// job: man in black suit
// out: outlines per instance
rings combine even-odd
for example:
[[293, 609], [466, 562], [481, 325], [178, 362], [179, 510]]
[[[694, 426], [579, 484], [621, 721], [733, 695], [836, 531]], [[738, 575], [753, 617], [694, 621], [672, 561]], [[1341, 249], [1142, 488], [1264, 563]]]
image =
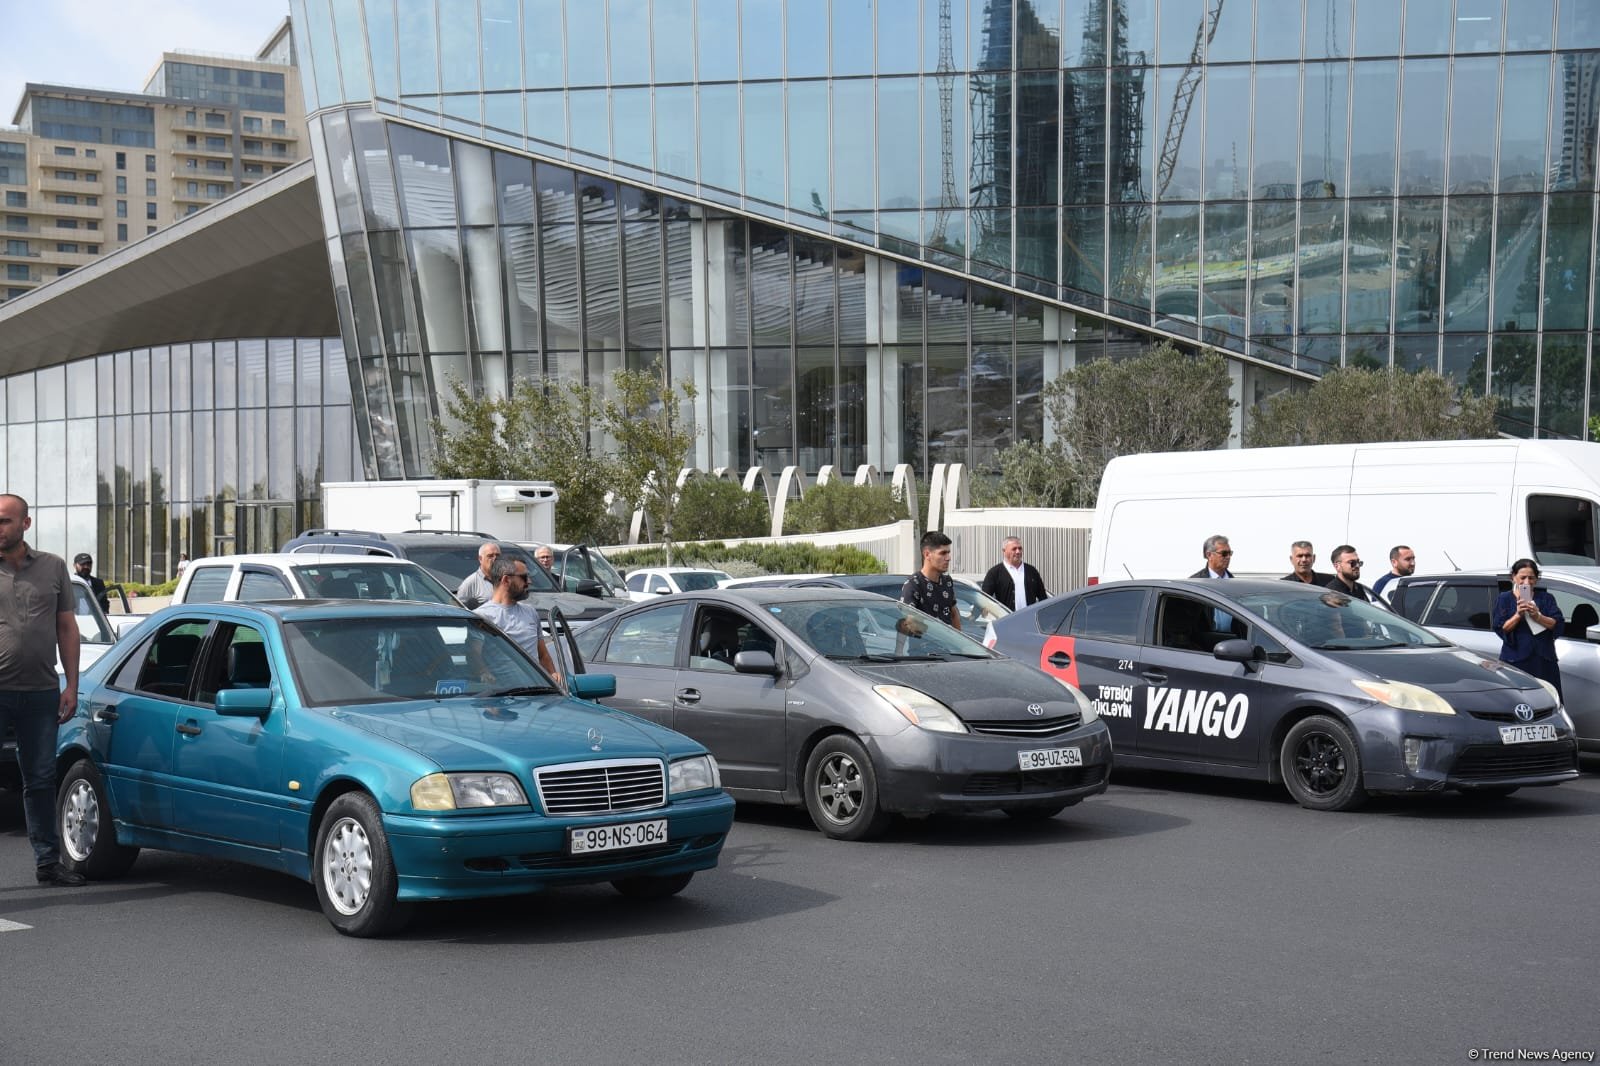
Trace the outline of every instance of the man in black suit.
[[1041, 576], [1035, 567], [1022, 561], [1024, 552], [1022, 543], [1018, 537], [1010, 536], [1003, 541], [1002, 548], [1003, 561], [989, 569], [981, 584], [982, 591], [1014, 611], [1049, 598]]
[[1203, 546], [1203, 553], [1206, 559], [1206, 565], [1189, 577], [1203, 579], [1230, 579], [1234, 576], [1229, 568], [1233, 553], [1227, 537], [1222, 535], [1213, 535], [1205, 539]]

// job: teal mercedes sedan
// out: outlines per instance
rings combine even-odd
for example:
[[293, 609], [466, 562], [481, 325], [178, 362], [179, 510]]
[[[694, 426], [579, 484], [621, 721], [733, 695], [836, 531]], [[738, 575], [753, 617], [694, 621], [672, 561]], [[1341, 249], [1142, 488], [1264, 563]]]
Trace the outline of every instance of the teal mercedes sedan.
[[579, 675], [570, 698], [517, 645], [484, 620], [458, 607], [416, 602], [304, 601], [192, 604], [163, 609], [82, 675], [77, 715], [60, 728], [58, 818], [64, 864], [91, 879], [115, 878], [130, 869], [142, 847], [237, 860], [309, 879], [333, 927], [350, 936], [374, 936], [400, 928], [417, 902], [521, 894], [560, 884], [609, 882], [625, 896], [656, 900], [682, 891], [697, 871], [715, 867], [733, 816], [734, 802], [722, 789], [717, 763], [701, 744], [643, 719], [587, 702], [614, 692], [613, 677]]

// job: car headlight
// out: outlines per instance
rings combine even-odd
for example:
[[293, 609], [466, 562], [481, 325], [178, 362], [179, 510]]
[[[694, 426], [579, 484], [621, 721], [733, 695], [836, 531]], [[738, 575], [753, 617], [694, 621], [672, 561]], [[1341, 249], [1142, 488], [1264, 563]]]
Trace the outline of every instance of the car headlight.
[[1560, 694], [1554, 685], [1548, 681], [1540, 678], [1534, 678], [1543, 689], [1547, 692], [1551, 699], [1554, 706], [1560, 708], [1564, 705]]
[[520, 783], [510, 774], [469, 772], [465, 773], [436, 773], [415, 781], [410, 790], [413, 808], [420, 810], [444, 810], [529, 805]]
[[1355, 679], [1351, 683], [1371, 699], [1397, 709], [1432, 714], [1455, 715], [1454, 708], [1442, 697], [1431, 690], [1421, 686], [1402, 682]]
[[933, 731], [964, 734], [968, 732], [966, 725], [949, 707], [918, 690], [904, 686], [890, 685], [874, 686], [874, 691], [912, 724]]
[[1080, 690], [1061, 677], [1054, 678], [1071, 694], [1079, 709], [1082, 724], [1086, 725], [1098, 720], [1098, 714], [1093, 705], [1092, 701]]
[[720, 772], [715, 759], [710, 754], [677, 760], [669, 765], [669, 791], [672, 795], [702, 790], [720, 788]]

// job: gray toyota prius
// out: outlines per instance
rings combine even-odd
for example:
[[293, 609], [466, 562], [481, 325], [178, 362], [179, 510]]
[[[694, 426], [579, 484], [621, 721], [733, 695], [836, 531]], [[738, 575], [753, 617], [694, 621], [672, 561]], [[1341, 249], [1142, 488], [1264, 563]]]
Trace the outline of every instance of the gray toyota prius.
[[892, 815], [999, 810], [1018, 819], [1048, 818], [1106, 787], [1111, 757], [1109, 735], [1084, 694], [1033, 667], [999, 656], [948, 626], [895, 600], [855, 590], [760, 588], [736, 591], [700, 590], [630, 607], [593, 623], [575, 635], [583, 660], [616, 678], [616, 694], [602, 702], [683, 732], [708, 747], [718, 760], [725, 789], [741, 800], [806, 806], [818, 829], [838, 839], [863, 840], [881, 832]]
[[1552, 785], [1578, 777], [1575, 728], [1551, 685], [1447, 641], [1395, 614], [1328, 589], [1287, 582], [1241, 579], [1224, 581], [1154, 580], [1105, 583], [1046, 601], [996, 621], [991, 642], [998, 651], [1039, 667], [1086, 694], [1111, 732], [1117, 766], [1171, 770], [1282, 782], [1300, 805], [1317, 810], [1346, 810], [1360, 805], [1369, 793], [1408, 793], [1458, 789], [1506, 796], [1522, 787]]

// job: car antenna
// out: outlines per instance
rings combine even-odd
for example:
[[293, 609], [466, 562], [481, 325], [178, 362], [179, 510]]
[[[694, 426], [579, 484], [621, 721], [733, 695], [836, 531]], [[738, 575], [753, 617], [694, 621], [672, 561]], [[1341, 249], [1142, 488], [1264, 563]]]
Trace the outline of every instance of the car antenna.
[[1137, 580], [1128, 566], [1124, 561], [1121, 565], [1130, 580]]
[[1454, 561], [1446, 550], [1441, 549], [1441, 554], [1444, 554], [1447, 560], [1453, 568], [1455, 572], [1460, 572], [1461, 570], [1460, 566]]

